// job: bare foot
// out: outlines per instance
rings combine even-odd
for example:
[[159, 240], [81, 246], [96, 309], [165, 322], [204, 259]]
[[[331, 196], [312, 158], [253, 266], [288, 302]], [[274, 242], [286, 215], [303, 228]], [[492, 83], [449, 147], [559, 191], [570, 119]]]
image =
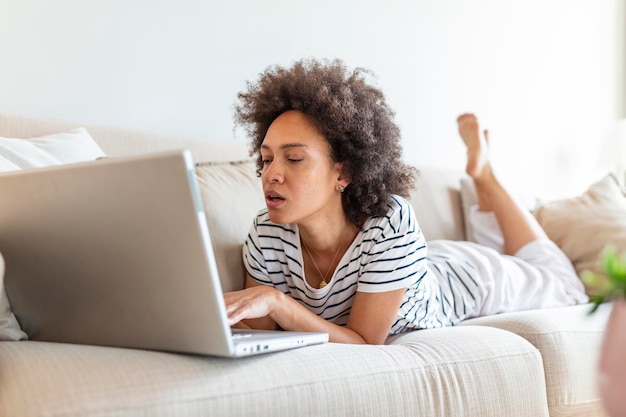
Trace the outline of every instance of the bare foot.
[[472, 114], [466, 113], [458, 117], [457, 121], [459, 129], [459, 133], [467, 148], [467, 159], [466, 172], [471, 178], [478, 179], [490, 173], [491, 169], [489, 164], [488, 149], [488, 132], [486, 129], [481, 137], [477, 118]]

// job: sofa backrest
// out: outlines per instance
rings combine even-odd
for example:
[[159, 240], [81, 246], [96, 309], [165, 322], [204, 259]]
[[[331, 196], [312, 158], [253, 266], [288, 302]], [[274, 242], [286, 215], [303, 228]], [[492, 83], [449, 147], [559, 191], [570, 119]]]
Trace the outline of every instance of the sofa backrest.
[[[184, 138], [113, 128], [6, 115], [0, 114], [0, 137], [22, 138], [26, 139], [60, 132], [83, 126], [109, 157], [119, 157], [166, 150], [185, 148], [191, 151], [197, 164], [196, 173], [201, 190], [211, 236], [216, 254], [224, 292], [243, 287], [244, 270], [241, 258], [241, 248], [256, 212], [264, 207], [264, 199], [260, 182], [255, 171], [255, 165], [248, 153], [246, 144], [239, 142], [216, 141]], [[446, 169], [421, 167], [416, 189], [409, 198], [427, 240], [442, 239], [463, 240], [465, 236], [459, 189], [459, 184], [462, 173]]]
[[250, 159], [246, 143], [238, 141], [214, 141], [183, 137], [163, 135], [117, 128], [98, 126], [28, 117], [24, 116], [0, 114], [0, 137], [21, 138], [32, 138], [70, 130], [79, 127], [85, 127], [91, 136], [100, 146], [107, 156], [114, 157], [134, 155], [144, 153], [185, 148], [190, 150], [196, 162], [218, 162], [246, 160]]

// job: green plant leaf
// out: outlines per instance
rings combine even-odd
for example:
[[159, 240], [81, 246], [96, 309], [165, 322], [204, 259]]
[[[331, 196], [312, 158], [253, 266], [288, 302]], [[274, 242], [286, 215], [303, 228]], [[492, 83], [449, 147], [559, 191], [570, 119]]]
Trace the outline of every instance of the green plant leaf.
[[592, 303], [592, 307], [588, 314], [592, 314], [596, 312], [600, 305], [604, 303], [606, 301], [606, 297], [601, 295], [590, 296], [590, 302]]
[[590, 300], [593, 305], [590, 314], [596, 311], [601, 304], [612, 300], [616, 298], [626, 298], [626, 253], [620, 257], [615, 248], [611, 246], [607, 246], [601, 253], [599, 260], [599, 264], [604, 275], [595, 273], [590, 271], [583, 271], [581, 278], [592, 294]]

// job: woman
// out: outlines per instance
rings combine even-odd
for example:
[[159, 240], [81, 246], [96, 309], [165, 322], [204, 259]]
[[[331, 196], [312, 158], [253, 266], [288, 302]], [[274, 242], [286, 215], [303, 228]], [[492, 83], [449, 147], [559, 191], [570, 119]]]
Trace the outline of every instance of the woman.
[[504, 255], [487, 246], [469, 242], [435, 241], [426, 244], [410, 204], [405, 199], [414, 185], [415, 171], [401, 161], [400, 132], [380, 90], [366, 83], [362, 70], [350, 73], [341, 61], [323, 62], [313, 60], [296, 62], [291, 68], [270, 67], [240, 95], [236, 112], [237, 122], [245, 126], [252, 139], [252, 154], [256, 154], [267, 207], [257, 215], [242, 251], [247, 272], [245, 289], [224, 295], [231, 325], [254, 328], [328, 332], [331, 342], [382, 344], [389, 335], [411, 330], [452, 325], [471, 317], [525, 309], [573, 304], [587, 301], [582, 285], [568, 259], [548, 238], [532, 216], [517, 205], [497, 180], [489, 164], [486, 132], [481, 136], [476, 118], [469, 113], [458, 117], [459, 132], [467, 148], [467, 173], [474, 181], [479, 199], [478, 209], [472, 213], [473, 228], [490, 241], [500, 232], [504, 243]]

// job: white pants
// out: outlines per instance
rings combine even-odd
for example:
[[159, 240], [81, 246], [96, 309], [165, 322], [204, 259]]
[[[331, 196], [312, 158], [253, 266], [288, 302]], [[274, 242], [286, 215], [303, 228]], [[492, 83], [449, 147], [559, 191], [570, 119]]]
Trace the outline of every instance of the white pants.
[[583, 303], [588, 300], [583, 285], [566, 255], [550, 239], [539, 239], [525, 245], [512, 256], [503, 254], [503, 241], [502, 234], [494, 214], [479, 211], [473, 206], [468, 218], [474, 235], [467, 238], [473, 242], [433, 241], [429, 243], [429, 253], [443, 253], [448, 257], [473, 265], [472, 274], [476, 283], [474, 308], [465, 318], [538, 308], [563, 306]]

